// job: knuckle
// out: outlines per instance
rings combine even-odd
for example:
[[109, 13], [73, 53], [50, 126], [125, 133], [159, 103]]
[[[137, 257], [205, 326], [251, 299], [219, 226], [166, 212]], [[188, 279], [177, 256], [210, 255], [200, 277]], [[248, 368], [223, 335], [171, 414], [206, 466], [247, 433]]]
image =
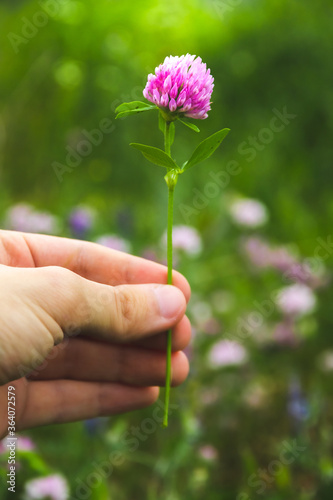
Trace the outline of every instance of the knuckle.
[[46, 276], [48, 280], [49, 285], [53, 286], [58, 290], [64, 290], [69, 292], [74, 291], [77, 293], [81, 290], [82, 278], [78, 275], [70, 270], [59, 266], [52, 266], [45, 268]]
[[44, 268], [38, 268], [41, 270], [43, 278], [46, 281], [47, 289], [52, 290], [54, 298], [54, 293], [62, 299], [62, 302], [65, 301], [69, 308], [78, 306], [78, 304], [83, 304], [87, 307], [87, 300], [85, 292], [85, 288], [83, 285], [83, 278], [68, 269], [56, 266], [51, 266]]
[[119, 286], [114, 289], [114, 299], [116, 319], [117, 324], [117, 328], [118, 332], [127, 336], [131, 336], [133, 332], [132, 332], [138, 320], [139, 312], [142, 307], [142, 305], [134, 293], [125, 286]]
[[64, 281], [68, 282], [66, 281], [73, 279], [76, 275], [71, 271], [65, 268], [58, 266], [49, 266], [44, 268], [40, 268], [38, 269], [42, 272], [52, 285], [56, 286], [65, 284], [64, 283]]

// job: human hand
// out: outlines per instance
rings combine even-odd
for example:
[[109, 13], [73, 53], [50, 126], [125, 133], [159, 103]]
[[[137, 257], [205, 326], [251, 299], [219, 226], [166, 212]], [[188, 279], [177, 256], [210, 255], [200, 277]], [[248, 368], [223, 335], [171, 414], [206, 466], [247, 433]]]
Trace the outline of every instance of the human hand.
[[16, 397], [16, 430], [54, 423], [68, 422], [129, 411], [150, 405], [157, 400], [160, 385], [164, 385], [165, 367], [166, 329], [173, 328], [173, 354], [172, 358], [173, 386], [182, 383], [188, 375], [188, 360], [182, 351], [189, 342], [191, 333], [189, 319], [184, 315], [191, 288], [185, 278], [175, 271], [173, 275], [174, 286], [166, 285], [167, 271], [164, 266], [92, 243], [49, 236], [0, 231], [0, 437], [6, 436], [7, 422], [7, 386], [14, 386]]

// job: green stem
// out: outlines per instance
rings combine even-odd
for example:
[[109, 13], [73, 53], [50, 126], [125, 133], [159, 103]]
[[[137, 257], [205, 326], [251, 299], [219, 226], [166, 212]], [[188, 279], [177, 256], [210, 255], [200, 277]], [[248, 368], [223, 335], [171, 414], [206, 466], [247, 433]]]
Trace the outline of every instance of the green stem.
[[[167, 275], [167, 283], [172, 284], [173, 253], [172, 240], [173, 214], [174, 189], [174, 185], [168, 185], [168, 210], [167, 233], [167, 266], [168, 270]], [[171, 379], [171, 364], [172, 342], [172, 330], [170, 329], [167, 334], [167, 342], [166, 365], [165, 397], [165, 404], [163, 424], [164, 428], [168, 426], [168, 415], [170, 395]], [[169, 156], [171, 151], [170, 138], [170, 122], [166, 121], [165, 134], [165, 151]]]
[[[168, 192], [168, 216], [167, 239], [167, 258], [168, 276], [167, 283], [172, 284], [173, 253], [172, 248], [172, 238], [173, 216], [174, 187], [169, 187]], [[164, 428], [168, 426], [168, 414], [170, 394], [171, 380], [171, 364], [172, 342], [172, 331], [173, 330], [169, 329], [167, 335], [167, 346], [166, 369], [165, 396], [165, 406], [163, 424]]]
[[171, 122], [167, 121], [166, 122], [164, 138], [165, 150], [166, 154], [171, 155], [171, 151], [170, 136], [170, 128]]

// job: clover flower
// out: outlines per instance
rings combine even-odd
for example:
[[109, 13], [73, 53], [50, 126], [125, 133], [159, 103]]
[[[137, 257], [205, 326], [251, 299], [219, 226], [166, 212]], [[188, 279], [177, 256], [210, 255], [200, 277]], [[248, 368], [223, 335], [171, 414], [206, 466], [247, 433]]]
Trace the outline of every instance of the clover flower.
[[292, 285], [285, 287], [279, 291], [276, 301], [278, 306], [282, 313], [286, 314], [288, 316], [300, 316], [311, 313], [314, 309], [316, 304], [316, 298], [314, 294], [310, 288], [305, 285], [296, 283]]
[[257, 200], [247, 198], [249, 199], [237, 199], [231, 204], [230, 209], [230, 213], [232, 218], [236, 224], [247, 227], [252, 228], [258, 227], [263, 225], [267, 222], [268, 218], [268, 213], [266, 208], [264, 204]]
[[46, 211], [37, 211], [32, 205], [21, 203], [12, 206], [7, 210], [5, 218], [5, 227], [12, 230], [26, 232], [36, 233], [57, 234], [60, 230], [58, 218]]
[[67, 483], [64, 477], [58, 474], [54, 474], [49, 476], [41, 477], [31, 480], [25, 484], [25, 498], [28, 500], [40, 500], [44, 499], [57, 500], [67, 500], [69, 496], [69, 492]]
[[33, 441], [27, 436], [17, 436], [16, 449], [20, 451], [31, 451], [35, 449], [35, 445]]
[[157, 105], [160, 109], [164, 109], [169, 113], [180, 113], [189, 118], [204, 119], [208, 117], [207, 113], [210, 109], [210, 100], [214, 85], [213, 83], [214, 79], [200, 57], [193, 55], [187, 54], [180, 56], [170, 56], [165, 58], [164, 62], [155, 69], [155, 74], [148, 74], [148, 81], [143, 92], [144, 97], [151, 102]]
[[[171, 147], [174, 141], [175, 133], [175, 123], [179, 122], [199, 134], [200, 129], [190, 121], [182, 119], [185, 117], [203, 120], [208, 117], [214, 79], [200, 57], [193, 55], [187, 54], [180, 56], [172, 56], [166, 57], [163, 63], [155, 69], [155, 74], [148, 74], [148, 80], [142, 95], [151, 103], [137, 101], [122, 103], [116, 109], [116, 118], [123, 118], [140, 113], [158, 111], [158, 126], [164, 137], [164, 150], [146, 144], [132, 143], [130, 145], [141, 152], [146, 159], [155, 165], [166, 169], [165, 179], [168, 189], [167, 244], [167, 281], [169, 285], [173, 284], [172, 272], [173, 264], [173, 247], [182, 249], [186, 252], [194, 255], [201, 252], [201, 238], [193, 228], [181, 226], [173, 233], [173, 220], [174, 192], [179, 176], [189, 169], [210, 157], [219, 146], [231, 129], [226, 128], [219, 130], [205, 139], [197, 146], [188, 160], [181, 164], [177, 163], [171, 154]], [[165, 407], [163, 421], [164, 428], [168, 425], [168, 415], [171, 381], [172, 332], [169, 328], [167, 336], [167, 347], [165, 397]]]
[[315, 289], [327, 285], [328, 281], [328, 276], [326, 272], [325, 267], [320, 260], [316, 259], [315, 263], [317, 268], [312, 270], [306, 259], [302, 260], [293, 255], [287, 247], [283, 246], [272, 246], [266, 241], [258, 237], [250, 237], [242, 240], [242, 249], [246, 256], [253, 265], [259, 268], [272, 268], [277, 270], [284, 274], [284, 276], [294, 282], [306, 285], [311, 288]]
[[211, 367], [216, 368], [233, 365], [240, 365], [246, 362], [248, 358], [248, 354], [245, 348], [238, 342], [224, 339], [214, 344], [209, 354], [209, 361]]

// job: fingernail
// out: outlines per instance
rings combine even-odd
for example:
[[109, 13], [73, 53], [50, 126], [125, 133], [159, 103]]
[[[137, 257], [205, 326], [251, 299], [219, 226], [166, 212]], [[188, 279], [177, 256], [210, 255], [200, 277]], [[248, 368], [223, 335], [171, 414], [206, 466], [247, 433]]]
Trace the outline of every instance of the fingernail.
[[167, 285], [161, 285], [154, 288], [154, 292], [158, 302], [161, 316], [168, 319], [175, 317], [179, 312], [182, 307], [185, 300], [182, 296], [182, 292], [173, 286]]

